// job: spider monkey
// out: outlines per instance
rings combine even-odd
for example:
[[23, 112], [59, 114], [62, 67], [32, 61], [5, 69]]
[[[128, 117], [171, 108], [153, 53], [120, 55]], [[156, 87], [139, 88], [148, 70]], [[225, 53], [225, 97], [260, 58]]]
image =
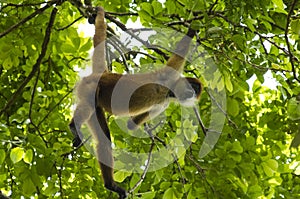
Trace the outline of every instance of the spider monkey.
[[128, 129], [136, 129], [141, 125], [159, 114], [166, 109], [172, 99], [178, 100], [181, 104], [189, 106], [193, 105], [199, 98], [202, 90], [202, 86], [199, 80], [195, 78], [181, 77], [185, 61], [185, 57], [188, 52], [191, 38], [197, 33], [190, 28], [187, 33], [178, 44], [174, 54], [168, 60], [165, 67], [157, 71], [144, 74], [119, 74], [109, 72], [105, 62], [105, 52], [106, 24], [104, 20], [104, 11], [102, 7], [98, 7], [95, 20], [94, 51], [92, 59], [92, 74], [82, 79], [77, 88], [77, 95], [79, 102], [75, 111], [74, 116], [69, 126], [71, 131], [74, 135], [73, 146], [78, 148], [82, 143], [82, 133], [80, 130], [81, 125], [86, 121], [96, 142], [96, 153], [100, 166], [106, 189], [119, 193], [119, 199], [127, 198], [127, 192], [116, 184], [113, 177], [113, 161], [110, 132], [106, 121], [105, 112], [119, 116], [128, 116], [132, 117], [128, 121]]

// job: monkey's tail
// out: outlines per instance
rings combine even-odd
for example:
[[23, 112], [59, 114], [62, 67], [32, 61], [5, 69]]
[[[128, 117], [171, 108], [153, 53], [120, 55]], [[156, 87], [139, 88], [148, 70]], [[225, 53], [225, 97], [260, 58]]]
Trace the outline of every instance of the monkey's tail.
[[92, 64], [93, 74], [96, 73], [100, 73], [107, 72], [108, 70], [106, 64], [106, 52], [105, 45], [106, 35], [106, 31], [107, 27], [104, 19], [105, 15], [105, 10], [101, 7], [97, 7], [97, 15], [95, 21], [95, 34], [93, 39], [94, 45], [93, 61]]
[[173, 52], [177, 55], [178, 55], [183, 58], [187, 55], [189, 48], [191, 42], [193, 38], [196, 34], [196, 30], [195, 30], [190, 27], [188, 30], [188, 31], [185, 36], [181, 39], [177, 45], [175, 51]]

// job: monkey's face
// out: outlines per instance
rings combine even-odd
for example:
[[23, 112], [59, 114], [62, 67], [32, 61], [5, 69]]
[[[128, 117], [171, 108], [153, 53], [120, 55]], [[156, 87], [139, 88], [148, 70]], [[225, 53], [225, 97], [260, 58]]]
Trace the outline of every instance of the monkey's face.
[[173, 90], [175, 97], [183, 106], [194, 106], [197, 101], [198, 101], [201, 91], [201, 84], [198, 79], [192, 78], [180, 78], [176, 83]]

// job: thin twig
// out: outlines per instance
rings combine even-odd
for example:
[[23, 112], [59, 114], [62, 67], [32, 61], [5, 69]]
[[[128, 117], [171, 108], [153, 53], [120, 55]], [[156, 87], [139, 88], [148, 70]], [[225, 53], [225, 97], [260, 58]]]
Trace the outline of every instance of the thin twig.
[[127, 73], [129, 72], [129, 65], [128, 67], [126, 56], [125, 58], [123, 51], [122, 53], [122, 49], [118, 48], [120, 47], [114, 43], [110, 40], [107, 40], [107, 44], [108, 43], [114, 47], [119, 53], [122, 59], [123, 64]]
[[169, 57], [162, 51], [156, 47], [148, 43], [148, 41], [145, 41], [140, 38], [131, 31], [131, 29], [128, 29], [125, 24], [124, 24], [116, 19], [112, 16], [107, 13], [105, 13], [105, 18], [109, 19], [110, 21], [114, 23], [120, 28], [138, 41], [140, 42], [149, 49], [150, 49], [161, 55], [166, 59]]
[[46, 119], [53, 111], [56, 107], [58, 107], [61, 103], [69, 94], [73, 92], [73, 89], [72, 89], [66, 93], [59, 101], [57, 104], [52, 107], [44, 117], [38, 124], [39, 127]]
[[[180, 164], [179, 164], [177, 156], [173, 153], [171, 153], [172, 156], [175, 163], [176, 164], [179, 171], [180, 177], [181, 175], [182, 186], [184, 191], [184, 195], [186, 195], [185, 186], [184, 188], [185, 182], [185, 178], [183, 176], [182, 170]], [[148, 133], [151, 137], [160, 142], [165, 148], [166, 149], [168, 149], [168, 147], [166, 143], [160, 138], [156, 135], [154, 135], [150, 132], [151, 133]], [[159, 122], [158, 124], [151, 128], [151, 132], [152, 131], [162, 124], [163, 124], [163, 122]], [[147, 130], [148, 126], [146, 125], [145, 125]]]
[[207, 129], [204, 125], [200, 116], [198, 109], [194, 106], [193, 109], [197, 118], [198, 121], [204, 134], [205, 137], [207, 134]]
[[145, 166], [145, 168], [139, 180], [128, 192], [129, 194], [133, 193], [136, 188], [144, 181], [145, 177], [150, 166], [150, 162], [152, 154], [153, 149], [155, 145], [154, 139], [153, 135], [151, 131], [153, 130], [149, 129], [147, 131], [148, 135], [149, 134], [152, 141], [150, 147], [148, 155], [147, 162]]
[[214, 0], [216, 1], [211, 5], [209, 10], [208, 13], [212, 13], [214, 8], [218, 3], [218, 0]]
[[[213, 103], [214, 102], [217, 106], [222, 112], [225, 116], [231, 125], [232, 124], [237, 130], [238, 128], [238, 127], [231, 119], [226, 111], [224, 110], [223, 109], [221, 106], [210, 92], [209, 93], [207, 89], [206, 92], [210, 97]], [[209, 131], [211, 131], [210, 129]], [[214, 132], [213, 130], [212, 132]]]
[[54, 30], [60, 31], [64, 30], [68, 28], [74, 24], [78, 21], [82, 19], [84, 17], [82, 16], [79, 17], [73, 21], [73, 22], [66, 26], [65, 27], [57, 28]]
[[109, 12], [105, 12], [109, 14], [109, 15], [122, 16], [138, 16], [138, 13], [121, 13]]

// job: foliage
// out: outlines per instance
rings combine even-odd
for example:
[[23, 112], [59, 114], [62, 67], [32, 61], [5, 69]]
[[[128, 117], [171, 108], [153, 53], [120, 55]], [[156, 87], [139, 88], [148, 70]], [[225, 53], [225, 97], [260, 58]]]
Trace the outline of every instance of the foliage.
[[[199, 107], [202, 119], [207, 126], [210, 121], [211, 105], [216, 103], [208, 91], [226, 92], [226, 109], [220, 111], [226, 119], [219, 140], [210, 153], [200, 159], [199, 153], [204, 137], [200, 128], [195, 133], [195, 124], [185, 117], [183, 121], [177, 104], [171, 104], [165, 114], [167, 122], [153, 131], [160, 140], [155, 140], [154, 152], [175, 153], [165, 149], [164, 144], [172, 146], [184, 144], [173, 138], [182, 133], [190, 145], [187, 150], [176, 154], [175, 161], [158, 170], [148, 171], [144, 177], [135, 171], [142, 169], [134, 166], [134, 157], [122, 155], [115, 163], [127, 168], [126, 172], [122, 170], [115, 172], [115, 178], [126, 188], [130, 190], [139, 180], [143, 180], [130, 197], [152, 198], [300, 198], [300, 155], [299, 151], [300, 139], [300, 17], [300, 3], [296, 0], [243, 0], [200, 0], [190, 1], [186, 0], [146, 1], [116, 0], [92, 1], [93, 5], [102, 5], [109, 14], [107, 18], [108, 24], [118, 32], [126, 30], [125, 24], [129, 19], [141, 22], [144, 27], [158, 27], [179, 30], [184, 33], [190, 24], [199, 31], [197, 38], [199, 43], [198, 50], [204, 50], [209, 54], [202, 58], [203, 63], [209, 60], [213, 60], [217, 68], [213, 69], [208, 66], [188, 65], [185, 75], [198, 77], [205, 83], [205, 91], [202, 95]], [[98, 198], [117, 197], [104, 189], [97, 161], [85, 146], [78, 149], [72, 149], [72, 136], [68, 128], [74, 102], [73, 89], [78, 79], [78, 71], [89, 65], [89, 51], [92, 46], [91, 39], [78, 32], [78, 25], [85, 22], [83, 17], [85, 7], [79, 0], [25, 1], [13, 0], [0, 2], [0, 105], [0, 188], [1, 192], [14, 198]], [[109, 121], [114, 143], [119, 149], [139, 153], [149, 153], [153, 142], [148, 136], [141, 138], [121, 132], [114, 117], [110, 117]], [[145, 56], [137, 56], [138, 47], [125, 55], [125, 61], [132, 71], [144, 71], [135, 64], [147, 64], [155, 61], [160, 64], [169, 53], [165, 49], [164, 41], [154, 40], [161, 52], [145, 48], [143, 52]], [[123, 59], [113, 57], [112, 67], [114, 71], [122, 72], [126, 70]], [[272, 89], [266, 85], [271, 74], [276, 83]], [[154, 155], [151, 165], [160, 166]], [[205, 79], [203, 73], [209, 74]], [[155, 126], [155, 121], [149, 124]], [[141, 135], [146, 133], [140, 130]]]

